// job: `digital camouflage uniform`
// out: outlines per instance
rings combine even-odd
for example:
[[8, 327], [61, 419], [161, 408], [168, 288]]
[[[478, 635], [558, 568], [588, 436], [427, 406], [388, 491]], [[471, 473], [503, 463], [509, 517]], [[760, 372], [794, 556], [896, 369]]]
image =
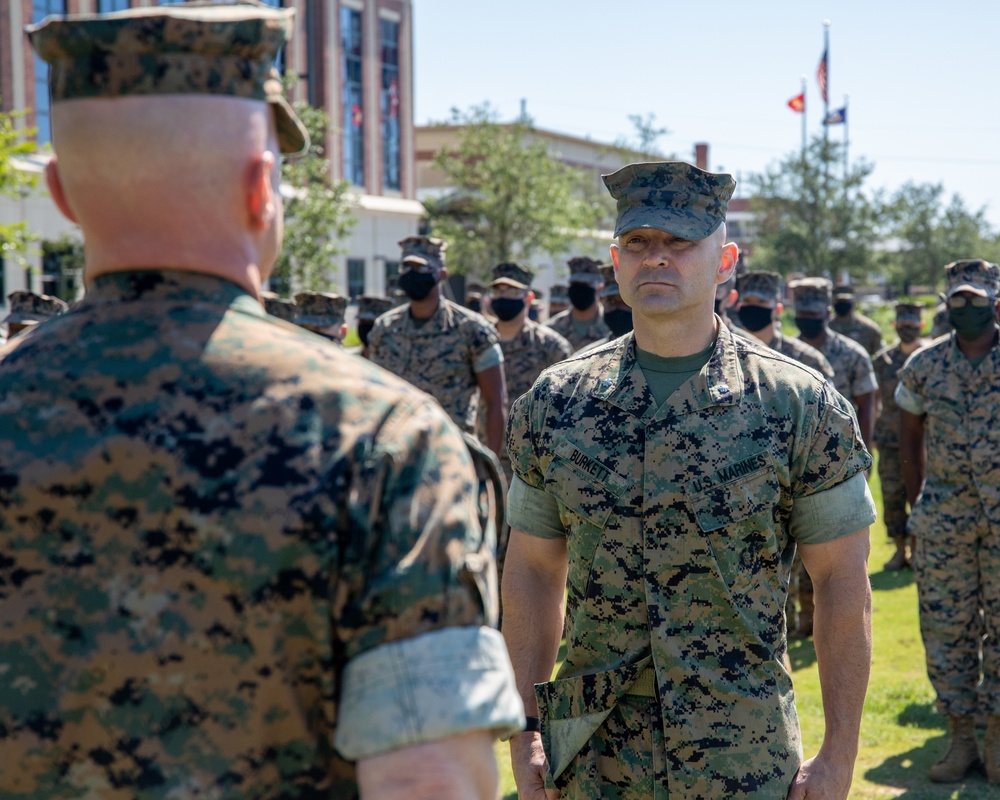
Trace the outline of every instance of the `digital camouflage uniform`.
[[[76, 308], [0, 349], [0, 762], [0, 796], [6, 798], [357, 797], [352, 760], [474, 729], [515, 730], [521, 715], [500, 635], [484, 627], [495, 607], [489, 519], [476, 503], [474, 474], [463, 438], [432, 400], [390, 375], [265, 313], [249, 292], [223, 279], [190, 271], [142, 270], [94, 277]], [[162, 79], [180, 51], [185, 92], [197, 93], [197, 75], [218, 93], [216, 59], [238, 48], [244, 81], [260, 61], [269, 65], [291, 27], [291, 12], [255, 8], [169, 8], [105, 18], [67, 18], [33, 29], [32, 44], [52, 65], [54, 103], [64, 100], [58, 80], [70, 43], [79, 55], [103, 49], [104, 59], [76, 59], [74, 76], [125, 94], [135, 60], [117, 61], [115, 46], [144, 48], [142, 67]]]
[[[1000, 481], [1000, 346], [995, 345], [976, 368], [959, 350], [954, 332], [913, 354], [900, 372], [896, 398], [900, 408], [925, 417], [926, 472], [924, 486], [911, 512], [908, 529], [916, 538], [915, 566], [919, 597], [921, 631], [926, 652], [928, 672], [942, 711], [950, 716], [970, 716], [977, 713], [977, 683], [985, 712], [1000, 714]], [[991, 265], [987, 279], [995, 299], [1000, 276], [996, 265]], [[953, 291], [964, 283], [962, 272], [948, 275]]]
[[[452, 418], [464, 431], [475, 435], [480, 392], [476, 374], [504, 362], [496, 329], [485, 317], [442, 297], [438, 308], [429, 320], [414, 320], [408, 303], [384, 313], [376, 320], [369, 337], [369, 356], [372, 361], [435, 397]], [[427, 249], [430, 243], [440, 243], [427, 237], [411, 237], [402, 242], [405, 258], [418, 251], [405, 249], [420, 247], [420, 258], [441, 259], [443, 247]]]
[[[709, 364], [657, 409], [635, 358], [632, 334], [550, 368], [512, 408], [507, 445], [518, 478], [556, 497], [568, 544], [567, 655], [554, 682], [536, 687], [551, 778], [566, 798], [719, 798], [737, 795], [783, 800], [802, 757], [790, 678], [781, 663], [785, 648], [783, 609], [794, 544], [788, 520], [795, 500], [834, 486], [870, 466], [849, 404], [818, 376], [764, 346], [722, 329]], [[663, 763], [647, 763], [650, 735]], [[872, 522], [873, 514], [858, 520], [857, 530]]]
[[[565, 536], [568, 562], [566, 656], [555, 680], [535, 686], [550, 781], [566, 800], [601, 797], [616, 800], [688, 800], [740, 796], [784, 800], [802, 757], [791, 680], [782, 662], [786, 647], [783, 608], [796, 537], [803, 535], [802, 516], [825, 490], [836, 491], [870, 465], [850, 404], [816, 373], [722, 326], [707, 364], [658, 407], [637, 359], [633, 333], [547, 369], [511, 410], [507, 442], [517, 481], [555, 503], [560, 530], [545, 533], [525, 514], [515, 485], [510, 506], [511, 525], [533, 536]], [[680, 163], [633, 164], [603, 179], [619, 205], [616, 232], [654, 225], [664, 206], [676, 211], [671, 234], [694, 240], [706, 238], [722, 221], [735, 181]], [[812, 530], [802, 541], [816, 542], [863, 529], [875, 518], [868, 494], [842, 529]]]
[[773, 340], [767, 345], [774, 350], [798, 362], [815, 370], [832, 382], [834, 377], [834, 369], [823, 353], [802, 341], [793, 337], [786, 337], [779, 330], [775, 330]]
[[[866, 316], [858, 312], [855, 308], [850, 315], [845, 318], [836, 316], [829, 321], [829, 328], [861, 344], [871, 357], [884, 347], [881, 329], [878, 324]], [[835, 303], [842, 300], [849, 301], [856, 304], [854, 292], [848, 288], [840, 287], [835, 289], [833, 299]]]
[[[889, 538], [894, 541], [905, 539], [907, 522], [907, 501], [900, 460], [899, 437], [899, 407], [895, 399], [895, 391], [898, 384], [898, 373], [910, 354], [904, 353], [898, 343], [884, 348], [873, 357], [873, 364], [879, 386], [882, 408], [874, 427], [873, 441], [879, 452], [878, 468], [883, 500], [883, 518]], [[912, 304], [896, 304], [896, 321], [921, 322], [920, 307]]]
[[[574, 309], [570, 307], [552, 317], [545, 325], [554, 330], [569, 342], [574, 352], [605, 337], [610, 332], [603, 319], [603, 310], [598, 299], [598, 314], [583, 326], [578, 326], [572, 315]], [[570, 270], [570, 283], [587, 283], [595, 286], [601, 282], [600, 262], [586, 257], [573, 257], [568, 263]]]
[[370, 358], [370, 350], [367, 339], [374, 325], [375, 320], [382, 314], [390, 310], [394, 307], [393, 301], [385, 297], [370, 295], [363, 295], [358, 298], [357, 329], [358, 335], [362, 342], [361, 347], [356, 351], [365, 358]]

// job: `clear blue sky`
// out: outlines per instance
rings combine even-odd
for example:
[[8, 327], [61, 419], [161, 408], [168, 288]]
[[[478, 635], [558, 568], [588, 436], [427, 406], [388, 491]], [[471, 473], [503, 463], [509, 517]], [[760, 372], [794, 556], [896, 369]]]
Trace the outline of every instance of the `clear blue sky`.
[[[634, 134], [628, 115], [654, 113], [656, 125], [671, 130], [658, 143], [661, 150], [692, 161], [694, 142], [710, 143], [710, 168], [740, 175], [760, 171], [801, 146], [801, 117], [786, 106], [807, 77], [807, 123], [809, 135], [821, 131], [822, 105], [815, 74], [823, 49], [823, 19], [830, 19], [830, 108], [840, 107], [848, 94], [849, 155], [875, 163], [869, 186], [896, 190], [906, 181], [943, 184], [947, 198], [958, 193], [972, 210], [985, 206], [991, 225], [1000, 230], [1000, 46], [1000, 0], [826, 0], [721, 0], [715, 3], [669, 0], [562, 0], [413, 0], [416, 123], [446, 119], [452, 106], [464, 109], [488, 100], [505, 120], [517, 117], [522, 97], [537, 126], [606, 142]], [[829, 134], [842, 142], [845, 126], [832, 126]]]

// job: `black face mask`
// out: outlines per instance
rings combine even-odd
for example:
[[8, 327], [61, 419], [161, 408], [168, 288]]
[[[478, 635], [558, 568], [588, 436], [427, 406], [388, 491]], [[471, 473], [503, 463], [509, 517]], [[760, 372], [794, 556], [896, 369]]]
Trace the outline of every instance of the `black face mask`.
[[480, 313], [481, 311], [481, 302], [478, 300], [472, 300], [467, 302], [467, 308], [475, 312]]
[[368, 346], [368, 338], [374, 324], [374, 320], [370, 320], [368, 321], [358, 321], [357, 332], [359, 337], [364, 346]]
[[534, 306], [529, 308], [528, 314], [528, 318], [533, 321], [537, 321], [539, 313], [538, 308]]
[[524, 308], [525, 304], [525, 300], [521, 298], [492, 298], [491, 305], [493, 311], [499, 320], [504, 321], [509, 321], [515, 318]]
[[432, 273], [424, 272], [416, 272], [411, 270], [403, 274], [398, 278], [397, 283], [399, 287], [410, 299], [419, 301], [425, 299], [430, 293], [436, 285], [438, 281], [436, 276]]
[[772, 322], [773, 309], [761, 306], [744, 305], [739, 309], [738, 314], [741, 326], [746, 330], [750, 332], [756, 332], [761, 330]]
[[578, 310], [583, 311], [593, 306], [596, 298], [596, 288], [587, 284], [579, 283], [572, 283], [568, 290], [568, 297], [573, 306]]
[[834, 312], [839, 316], [846, 316], [851, 312], [854, 306], [854, 303], [850, 301], [838, 301], [833, 303]]
[[948, 315], [951, 324], [960, 338], [968, 340], [976, 339], [992, 326], [995, 318], [993, 304], [982, 308], [970, 305], [960, 308], [950, 308]]
[[918, 328], [910, 327], [899, 327], [897, 330], [897, 334], [902, 343], [910, 343], [916, 340], [920, 332]]
[[825, 326], [825, 320], [821, 319], [807, 318], [795, 316], [795, 323], [804, 338], [809, 339], [817, 339], [822, 333]]
[[617, 338], [633, 330], [632, 309], [612, 309], [614, 310], [605, 311], [604, 316], [605, 323], [611, 331], [612, 335]]

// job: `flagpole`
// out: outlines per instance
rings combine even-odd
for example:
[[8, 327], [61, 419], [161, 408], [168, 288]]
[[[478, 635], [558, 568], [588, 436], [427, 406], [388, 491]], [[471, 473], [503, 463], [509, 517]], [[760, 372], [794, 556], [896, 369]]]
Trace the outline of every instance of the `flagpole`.
[[849, 139], [848, 134], [848, 124], [849, 117], [848, 110], [848, 95], [844, 95], [844, 170], [845, 186], [848, 176], [848, 171], [849, 167], [848, 154]]
[[801, 115], [802, 119], [801, 125], [802, 129], [801, 134], [801, 144], [802, 160], [804, 164], [806, 159], [807, 139], [807, 105], [806, 100], [807, 78], [804, 74], [801, 78], [801, 83], [803, 102], [803, 110]]
[[826, 18], [823, 22], [824, 30], [824, 58], [826, 66], [826, 90], [824, 93], [824, 110], [823, 114], [824, 126], [824, 136], [828, 141], [828, 127], [825, 123], [829, 113], [829, 104], [828, 100], [830, 93], [830, 74], [829, 51], [829, 34], [830, 20]]

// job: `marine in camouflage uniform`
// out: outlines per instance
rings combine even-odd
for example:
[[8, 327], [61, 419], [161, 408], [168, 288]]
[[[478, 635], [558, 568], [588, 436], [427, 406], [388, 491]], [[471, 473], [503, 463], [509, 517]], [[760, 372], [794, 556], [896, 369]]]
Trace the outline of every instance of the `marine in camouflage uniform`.
[[895, 396], [901, 412], [900, 454], [911, 510], [908, 529], [915, 537], [914, 566], [917, 580], [921, 627], [929, 677], [937, 695], [939, 709], [949, 717], [950, 751], [931, 771], [932, 781], [957, 782], [979, 758], [974, 731], [976, 714], [981, 708], [989, 715], [984, 753], [989, 782], [1000, 783], [1000, 456], [1000, 335], [994, 314], [1000, 309], [1000, 267], [981, 260], [962, 260], [947, 265], [949, 317], [955, 331], [913, 354], [901, 370]]
[[[815, 370], [829, 380], [833, 379], [834, 371], [826, 357], [815, 348], [798, 339], [783, 336], [778, 326], [782, 309], [780, 294], [781, 278], [776, 272], [752, 271], [740, 276], [737, 283], [738, 300], [736, 306], [736, 319], [741, 330], [753, 336], [774, 350]], [[769, 309], [770, 314], [752, 309]]]
[[[822, 353], [798, 339], [783, 336], [779, 328], [782, 309], [781, 296], [781, 278], [776, 272], [753, 271], [740, 276], [737, 283], [737, 295], [736, 315], [742, 334], [757, 339], [774, 350], [816, 370], [828, 381], [832, 381], [834, 374], [833, 368]], [[811, 636], [812, 614], [812, 601], [811, 584], [801, 565], [801, 557], [796, 553], [790, 577], [785, 612], [787, 630], [797, 637]], [[800, 622], [797, 603], [804, 604], [804, 613]], [[800, 594], [802, 580], [807, 581], [805, 592]]]
[[444, 265], [445, 242], [425, 236], [413, 236], [400, 241], [402, 251], [400, 286], [405, 292], [409, 287], [410, 303], [395, 308], [377, 318], [369, 336], [370, 360], [435, 397], [455, 422], [466, 432], [476, 435], [478, 406], [482, 387], [487, 411], [485, 444], [495, 453], [501, 449], [507, 404], [502, 351], [496, 329], [486, 318], [440, 296], [439, 284], [447, 275]]
[[846, 285], [834, 288], [833, 302], [834, 316], [829, 323], [829, 328], [861, 344], [870, 356], [873, 356], [883, 348], [884, 344], [881, 329], [877, 323], [856, 310], [856, 299], [854, 290]]
[[[800, 338], [818, 350], [827, 359], [834, 371], [834, 387], [855, 404], [863, 437], [866, 443], [870, 443], [874, 421], [875, 396], [878, 386], [870, 356], [861, 345], [848, 337], [831, 330], [828, 320], [831, 297], [831, 283], [825, 278], [805, 278], [790, 283], [795, 305], [796, 323], [800, 328]], [[823, 321], [817, 336], [809, 336], [813, 332], [807, 326], [810, 319]]]
[[[831, 301], [831, 282], [824, 278], [806, 278], [789, 283], [795, 305], [795, 321], [800, 330], [800, 338], [821, 352], [834, 370], [833, 386], [856, 407], [862, 437], [866, 445], [870, 447], [876, 410], [876, 394], [878, 387], [870, 357], [862, 346], [848, 337], [831, 330], [828, 323]], [[795, 565], [799, 590], [798, 596], [799, 610], [798, 626], [792, 634], [797, 638], [807, 638], [813, 634], [813, 586], [811, 577], [799, 558]]]
[[[531, 283], [534, 276], [531, 270], [515, 262], [504, 262], [492, 268], [491, 305], [498, 318], [497, 326], [503, 357], [508, 394], [511, 399], [515, 399], [528, 391], [543, 369], [572, 355], [571, 343], [552, 329], [527, 319], [527, 311], [532, 298]], [[510, 462], [504, 446], [499, 456], [508, 483], [512, 476]]]
[[[85, 298], [70, 311], [0, 349], [0, 793], [4, 798], [357, 797], [356, 777], [374, 758], [387, 769], [404, 756], [464, 740], [474, 731], [511, 732], [522, 718], [501, 637], [486, 626], [495, 605], [491, 543], [481, 526], [469, 457], [463, 438], [432, 399], [384, 372], [264, 312], [256, 296], [276, 257], [281, 209], [266, 223], [267, 192], [277, 179], [275, 127], [260, 85], [292, 26], [292, 12], [253, 7], [148, 8], [112, 17], [51, 18], [29, 31], [38, 55], [50, 64], [56, 164], [49, 183], [61, 208], [118, 183], [119, 177], [97, 172], [74, 190], [66, 181], [88, 156], [110, 164], [110, 154], [143, 144], [144, 175], [156, 176], [160, 194], [104, 192], [102, 204], [116, 215], [95, 233], [88, 215], [79, 218], [87, 243], [124, 257], [153, 240], [167, 265], [198, 246], [217, 256], [216, 240], [239, 242], [243, 267], [157, 268], [102, 272], [99, 264], [87, 264]], [[257, 173], [241, 214], [213, 196], [189, 197], [190, 218], [155, 212], [190, 180], [168, 150], [178, 133], [219, 171], [213, 183]], [[216, 78], [236, 52], [258, 94], [238, 103]], [[283, 152], [299, 151], [307, 140], [294, 119], [276, 127]], [[130, 240], [113, 226], [137, 207], [146, 223]], [[192, 223], [207, 216], [212, 223], [202, 240]], [[101, 129], [101, 140], [74, 138], [87, 129]], [[152, 122], [166, 115], [178, 122], [174, 131]], [[181, 249], [177, 229], [193, 229]], [[174, 69], [185, 74], [179, 95]]]
[[894, 397], [899, 371], [909, 356], [922, 345], [919, 335], [922, 327], [921, 306], [913, 303], [901, 302], [895, 305], [895, 325], [900, 341], [881, 350], [873, 358], [882, 404], [881, 412], [875, 424], [873, 439], [879, 453], [878, 467], [883, 501], [883, 519], [889, 537], [897, 549], [883, 569], [894, 571], [910, 566], [910, 556], [907, 551], [907, 502], [900, 461], [899, 442], [899, 408]]
[[370, 358], [369, 336], [377, 318], [394, 307], [393, 301], [387, 298], [373, 295], [363, 295], [358, 299], [357, 332], [362, 344], [359, 353], [365, 358]]
[[64, 313], [68, 308], [68, 303], [58, 298], [47, 295], [40, 295], [31, 291], [17, 290], [8, 295], [8, 306], [9, 312], [3, 321], [7, 328], [8, 337], [12, 338], [24, 330]]
[[606, 336], [576, 352], [580, 353], [599, 347], [632, 331], [632, 311], [622, 299], [619, 286], [615, 277], [613, 265], [603, 265], [601, 269], [604, 286], [601, 291], [601, 301], [604, 308], [605, 322], [611, 331]]
[[567, 290], [567, 299], [571, 302], [571, 307], [555, 315], [546, 324], [570, 342], [575, 351], [604, 337], [610, 332], [604, 321], [603, 310], [599, 298], [603, 284], [601, 279], [600, 262], [588, 257], [574, 257], [569, 260], [570, 284]]
[[[862, 471], [870, 465], [850, 404], [817, 374], [755, 342], [732, 333], [712, 313], [713, 289], [736, 265], [736, 245], [723, 245], [725, 206], [736, 182], [729, 177], [670, 162], [630, 165], [604, 179], [618, 203], [617, 245], [612, 250], [623, 298], [633, 309], [634, 333], [551, 367], [512, 408], [507, 440], [515, 475], [509, 498], [512, 538], [504, 577], [505, 634], [521, 687], [536, 684], [534, 695], [521, 691], [529, 715], [537, 703], [541, 730], [512, 738], [512, 755], [520, 796], [540, 797], [542, 781], [566, 800], [585, 798], [694, 800], [740, 796], [784, 800], [794, 780], [802, 792], [818, 791], [816, 775], [830, 767], [847, 794], [864, 692], [835, 692], [826, 740], [850, 754], [842, 760], [825, 752], [812, 762], [819, 772], [796, 774], [802, 758], [790, 678], [781, 662], [786, 648], [782, 611], [792, 554], [797, 541], [826, 579], [849, 582], [823, 598], [827, 625], [846, 635], [853, 653], [839, 665], [852, 674], [838, 686], [866, 684], [867, 527], [876, 516]], [[689, 362], [671, 386], [647, 369], [650, 346], [694, 350], [694, 356], [660, 357], [660, 362]], [[684, 286], [677, 290], [640, 281], [673, 258], [683, 261]], [[548, 680], [558, 646], [563, 589], [569, 618], [566, 657], [555, 680]], [[830, 572], [833, 562], [855, 565], [835, 579]], [[829, 641], [816, 648], [825, 660]], [[696, 328], [695, 340], [677, 343]]]

